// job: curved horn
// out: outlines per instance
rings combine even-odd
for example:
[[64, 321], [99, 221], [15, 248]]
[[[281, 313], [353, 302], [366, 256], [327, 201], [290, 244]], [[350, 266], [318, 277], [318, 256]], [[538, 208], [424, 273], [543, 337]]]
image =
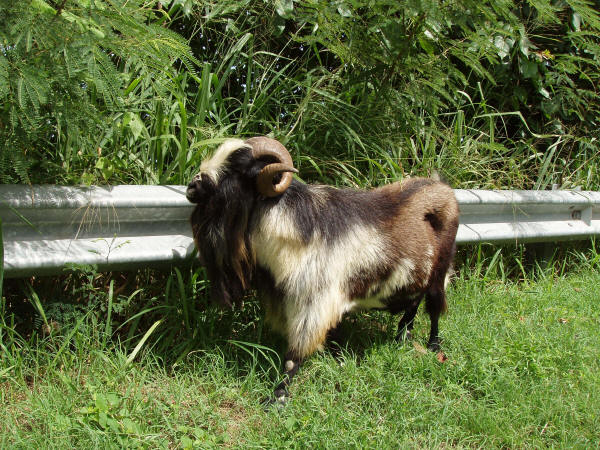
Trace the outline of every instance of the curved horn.
[[[294, 168], [292, 159], [286, 148], [277, 140], [262, 136], [248, 139], [244, 142], [252, 147], [252, 155], [256, 160], [268, 156], [277, 160], [278, 162], [269, 164], [262, 169], [257, 176], [256, 186], [259, 192], [266, 197], [274, 197], [282, 194], [288, 188], [292, 181], [292, 173], [296, 173], [299, 171]], [[281, 179], [277, 184], [273, 183], [275, 176], [282, 174]]]

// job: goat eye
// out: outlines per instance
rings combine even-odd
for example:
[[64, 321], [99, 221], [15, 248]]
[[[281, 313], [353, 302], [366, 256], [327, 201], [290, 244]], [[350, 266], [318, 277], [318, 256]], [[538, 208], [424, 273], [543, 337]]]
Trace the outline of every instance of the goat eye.
[[204, 175], [203, 175], [199, 184], [204, 192], [209, 193], [214, 191], [215, 189], [215, 185], [213, 181], [208, 176]]

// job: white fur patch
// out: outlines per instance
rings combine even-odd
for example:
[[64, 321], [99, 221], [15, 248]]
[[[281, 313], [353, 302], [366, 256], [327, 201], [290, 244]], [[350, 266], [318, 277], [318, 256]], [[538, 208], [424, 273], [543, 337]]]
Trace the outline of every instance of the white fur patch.
[[289, 295], [285, 300], [284, 317], [280, 320], [286, 324], [287, 339], [300, 356], [305, 356], [318, 349], [329, 329], [337, 324], [344, 313], [356, 308], [383, 307], [381, 300], [390, 295], [396, 290], [411, 283], [414, 263], [407, 259], [401, 260], [387, 281], [382, 282], [370, 298], [359, 301], [350, 301], [348, 291], [347, 280], [352, 276], [373, 267], [380, 261], [386, 250], [386, 244], [379, 230], [372, 226], [355, 224], [332, 244], [328, 244], [316, 230], [308, 244], [303, 242], [297, 230], [292, 215], [283, 207], [275, 206], [263, 216], [251, 239], [257, 262], [270, 271], [278, 287]]
[[423, 271], [425, 275], [425, 284], [428, 282], [433, 268], [434, 250], [433, 246], [429, 245], [425, 251], [425, 258], [421, 259], [422, 267]]
[[446, 290], [451, 280], [451, 275], [452, 277], [451, 270], [448, 270], [448, 271], [446, 274], [444, 281], [444, 289]]
[[210, 158], [202, 161], [198, 175], [206, 174], [208, 176], [217, 184], [221, 175], [226, 167], [226, 160], [233, 152], [245, 146], [244, 141], [240, 139], [228, 139], [218, 147]]
[[355, 299], [351, 304], [350, 310], [370, 309], [375, 308], [381, 308], [386, 306], [383, 301], [398, 290], [411, 284], [415, 281], [413, 277], [415, 265], [410, 259], [401, 259], [392, 273], [387, 279], [374, 284], [370, 287], [366, 297], [362, 299]]
[[377, 298], [382, 299], [388, 297], [401, 288], [412, 284], [414, 281], [413, 275], [415, 267], [415, 263], [408, 259], [402, 259], [397, 263], [396, 267], [390, 276], [376, 291], [372, 289], [369, 295], [376, 295]]
[[349, 311], [366, 310], [377, 308], [382, 308], [386, 306], [383, 302], [381, 296], [368, 296], [367, 298], [361, 299], [352, 300], [348, 309]]

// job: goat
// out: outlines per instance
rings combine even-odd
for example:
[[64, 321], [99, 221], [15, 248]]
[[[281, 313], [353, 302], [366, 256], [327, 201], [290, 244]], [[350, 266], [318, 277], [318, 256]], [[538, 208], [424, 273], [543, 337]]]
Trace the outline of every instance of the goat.
[[281, 143], [268, 137], [255, 137], [247, 140], [231, 139], [224, 142], [210, 158], [204, 160], [186, 191], [187, 200], [197, 204], [191, 217], [194, 240], [211, 282], [211, 300], [229, 306], [241, 302], [245, 290], [254, 286], [266, 311], [266, 322], [287, 338], [288, 348], [285, 358], [283, 381], [275, 388], [274, 399], [283, 400], [287, 397], [289, 384], [304, 359], [323, 347], [327, 334], [336, 327], [345, 313], [357, 310], [375, 308], [404, 314], [399, 323], [397, 339], [409, 339], [414, 319], [423, 295], [431, 324], [428, 347], [436, 352], [439, 348], [438, 318], [446, 309], [445, 287], [454, 254], [459, 212], [453, 190], [445, 183], [425, 178], [414, 178], [366, 191], [305, 184], [293, 179], [292, 173], [297, 173], [289, 153]]

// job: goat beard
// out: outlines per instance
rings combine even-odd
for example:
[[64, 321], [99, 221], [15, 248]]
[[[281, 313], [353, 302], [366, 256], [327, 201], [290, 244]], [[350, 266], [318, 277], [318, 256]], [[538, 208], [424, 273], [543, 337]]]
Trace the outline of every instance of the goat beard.
[[204, 208], [198, 205], [192, 216], [192, 227], [195, 242], [200, 254], [200, 258], [207, 271], [208, 277], [211, 283], [211, 302], [230, 308], [234, 305], [242, 306], [244, 291], [250, 287], [255, 266], [254, 253], [250, 244], [249, 225], [253, 202], [239, 197], [226, 202], [217, 202], [219, 205], [211, 205], [211, 200]]

